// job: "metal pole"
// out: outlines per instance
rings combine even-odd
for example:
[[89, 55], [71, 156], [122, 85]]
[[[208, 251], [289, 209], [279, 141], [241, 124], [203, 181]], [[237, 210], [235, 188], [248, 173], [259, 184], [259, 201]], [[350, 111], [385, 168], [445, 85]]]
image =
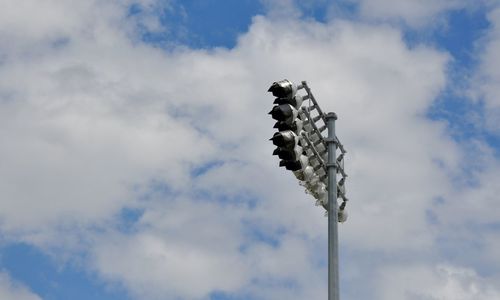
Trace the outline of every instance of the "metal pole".
[[328, 300], [339, 300], [339, 289], [338, 258], [338, 230], [337, 193], [337, 188], [336, 175], [337, 171], [336, 158], [336, 149], [335, 120], [337, 120], [337, 115], [332, 112], [325, 116], [327, 122], [328, 132], [328, 138], [325, 140], [328, 145], [328, 160], [327, 164], [328, 172]]

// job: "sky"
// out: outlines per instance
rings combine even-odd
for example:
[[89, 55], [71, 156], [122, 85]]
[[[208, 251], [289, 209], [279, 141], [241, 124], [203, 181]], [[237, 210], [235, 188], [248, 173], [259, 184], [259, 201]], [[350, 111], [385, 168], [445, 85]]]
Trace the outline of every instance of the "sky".
[[500, 127], [500, 2], [493, 0], [236, 0], [0, 0], [0, 300], [152, 300], [161, 299], [184, 300], [325, 299], [327, 295], [327, 218], [290, 172], [279, 167], [271, 141], [274, 121], [268, 115], [274, 99], [267, 91], [272, 82], [286, 78], [296, 82], [306, 80], [324, 111], [337, 113], [336, 132], [348, 151], [345, 159], [349, 220], [339, 225], [340, 299], [361, 300], [500, 300], [500, 293]]

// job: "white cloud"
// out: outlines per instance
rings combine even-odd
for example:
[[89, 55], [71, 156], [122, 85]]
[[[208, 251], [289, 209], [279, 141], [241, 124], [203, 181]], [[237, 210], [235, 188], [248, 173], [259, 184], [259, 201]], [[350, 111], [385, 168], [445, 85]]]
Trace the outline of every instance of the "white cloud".
[[[273, 99], [265, 90], [275, 80], [287, 77], [295, 81], [307, 79], [325, 111], [335, 110], [339, 114], [338, 133], [350, 152], [347, 160], [350, 221], [341, 227], [341, 243], [350, 249], [397, 256], [406, 253], [427, 254], [435, 245], [436, 236], [425, 217], [437, 197], [446, 197], [454, 187], [449, 175], [459, 172], [464, 155], [447, 134], [443, 124], [426, 119], [426, 111], [445, 85], [448, 55], [424, 46], [408, 49], [399, 31], [386, 25], [367, 26], [344, 20], [325, 24], [287, 19], [278, 21], [256, 16], [248, 32], [240, 36], [235, 49], [194, 50], [180, 47], [166, 53], [136, 40], [133, 29], [141, 19], [126, 19], [127, 6], [107, 0], [103, 8], [91, 2], [74, 7], [62, 2], [49, 2], [54, 13], [50, 21], [36, 19], [30, 25], [19, 21], [27, 13], [9, 2], [18, 17], [2, 18], [0, 38], [10, 43], [0, 49], [3, 59], [0, 65], [0, 128], [2, 167], [0, 171], [0, 215], [2, 231], [13, 239], [28, 239], [37, 244], [55, 246], [77, 245], [91, 255], [90, 266], [106, 280], [123, 282], [138, 299], [154, 299], [177, 296], [188, 299], [200, 299], [215, 291], [249, 294], [259, 299], [317, 299], [326, 293], [324, 254], [327, 224], [322, 212], [300, 189], [291, 175], [278, 168], [269, 140], [274, 122], [267, 115]], [[118, 232], [116, 217], [124, 207], [140, 208], [144, 213], [128, 232]], [[191, 170], [214, 160], [222, 162], [199, 176], [191, 176]], [[45, 11], [39, 2], [28, 2], [30, 11]], [[151, 182], [161, 183], [167, 190], [162, 192], [151, 188]], [[90, 229], [110, 226], [100, 234]], [[446, 276], [439, 270], [433, 275], [440, 280]], [[53, 37], [65, 38], [56, 44]], [[366, 282], [374, 280], [361, 275]]]
[[[186, 299], [199, 299], [215, 290], [221, 290], [230, 291], [244, 284], [248, 272], [242, 265], [241, 259], [230, 251], [223, 251], [216, 249], [220, 251], [210, 251], [205, 244], [197, 248], [195, 244], [185, 244], [171, 237], [142, 234], [135, 237], [123, 237], [119, 239], [108, 239], [97, 247], [97, 263], [103, 277], [122, 281], [141, 299], [156, 299], [182, 297]], [[230, 256], [224, 255], [229, 252]]]
[[[2, 125], [0, 133], [3, 143], [0, 151], [5, 160], [1, 171], [2, 183], [1, 200], [3, 225], [6, 230], [24, 229], [45, 230], [42, 225], [77, 221], [85, 223], [105, 218], [130, 202], [134, 186], [162, 176], [172, 184], [186, 184], [188, 173], [187, 167], [213, 152], [212, 142], [193, 129], [181, 118], [170, 117], [164, 114], [175, 105], [175, 95], [168, 91], [169, 86], [158, 85], [162, 91], [148, 87], [154, 77], [159, 84], [163, 79], [160, 74], [149, 73], [150, 79], [141, 76], [142, 69], [172, 69], [170, 62], [163, 60], [161, 67], [156, 64], [162, 55], [159, 51], [136, 46], [113, 25], [115, 12], [99, 21], [103, 28], [96, 25], [94, 34], [90, 36], [81, 28], [70, 32], [68, 44], [47, 48], [43, 40], [39, 42], [16, 27], [8, 28], [14, 33], [20, 33], [17, 38], [8, 35], [11, 45], [33, 53], [25, 58], [7, 52], [7, 57], [0, 71], [2, 79]], [[83, 16], [78, 26], [85, 27], [88, 20]], [[57, 5], [58, 10], [74, 11], [64, 5]], [[44, 32], [49, 35], [58, 30], [48, 27]], [[136, 55], [146, 58], [139, 62], [131, 59]], [[130, 81], [131, 77], [141, 78], [142, 83]], [[56, 28], [65, 28], [65, 24], [57, 23]], [[96, 7], [81, 12], [90, 14]], [[36, 43], [25, 50], [25, 44]], [[34, 6], [33, 11], [44, 9]]]
[[[454, 223], [485, 224], [492, 224], [498, 221], [500, 217], [500, 213], [496, 210], [491, 208], [495, 207], [498, 200], [498, 196], [500, 192], [500, 188], [497, 183], [500, 179], [500, 165], [495, 159], [490, 157], [487, 165], [483, 165], [481, 171], [470, 172], [469, 180], [474, 184], [466, 185], [461, 188], [454, 190], [448, 198], [449, 202], [446, 208], [447, 212], [455, 211], [453, 214], [444, 214], [443, 216], [447, 222]], [[460, 216], [459, 220], [456, 219]]]
[[498, 125], [500, 118], [500, 64], [500, 60], [497, 53], [500, 51], [500, 9], [497, 5], [497, 8], [492, 10], [488, 15], [488, 19], [491, 25], [490, 29], [483, 41], [484, 50], [480, 57], [481, 63], [477, 78], [473, 82], [475, 91], [479, 91], [480, 99], [484, 99], [486, 119], [486, 125], [490, 131], [496, 134], [499, 134]]
[[412, 27], [419, 28], [436, 25], [436, 23], [440, 24], [444, 24], [443, 13], [453, 10], [465, 8], [470, 5], [467, 1], [461, 0], [354, 0], [353, 2], [358, 4], [362, 16], [371, 19], [389, 21], [402, 21], [406, 24]]
[[267, 11], [267, 15], [273, 18], [278, 18], [293, 19], [301, 15], [300, 9], [296, 6], [296, 2], [293, 0], [261, 0], [260, 2], [263, 4]]
[[379, 278], [379, 282], [383, 287], [380, 299], [426, 300], [476, 300], [480, 299], [489, 300], [498, 299], [500, 296], [500, 291], [488, 281], [480, 277], [474, 270], [446, 265], [433, 266], [419, 265], [405, 266], [389, 266], [382, 271]]
[[183, 299], [203, 299], [212, 292], [219, 291], [230, 294], [245, 293], [259, 299], [274, 299], [278, 297], [286, 297], [290, 299], [303, 299], [321, 295], [326, 287], [326, 281], [315, 268], [315, 263], [321, 260], [314, 252], [317, 242], [308, 237], [300, 236], [293, 227], [280, 228], [278, 224], [255, 213], [248, 212], [246, 205], [209, 203], [199, 196], [194, 203], [192, 199], [182, 197], [168, 201], [157, 199], [165, 204], [158, 204], [155, 211], [148, 211], [140, 220], [137, 233], [130, 236], [117, 233], [107, 233], [96, 240], [92, 255], [93, 266], [104, 279], [124, 282], [138, 299], [159, 299], [179, 297]]
[[3, 300], [41, 300], [41, 298], [27, 289], [27, 288], [16, 282], [13, 282], [9, 276], [4, 272], [0, 272], [0, 298]]
[[[447, 191], [446, 168], [454, 169], [460, 155], [440, 124], [429, 122], [424, 115], [433, 98], [445, 84], [444, 73], [447, 57], [430, 49], [420, 48], [408, 50], [397, 31], [386, 27], [372, 28], [345, 23], [324, 25], [297, 22], [271, 23], [263, 18], [257, 18], [247, 35], [242, 36], [236, 49], [210, 52], [190, 51], [177, 56], [179, 63], [176, 78], [168, 81], [179, 89], [186, 85], [198, 84], [188, 94], [178, 93], [184, 104], [195, 105], [202, 103], [214, 117], [195, 112], [205, 123], [194, 120], [197, 127], [204, 127], [215, 140], [240, 146], [233, 149], [220, 148], [219, 155], [231, 161], [193, 180], [192, 189], [201, 193], [180, 198], [184, 205], [165, 208], [161, 205], [150, 209], [159, 212], [155, 218], [148, 212], [141, 221], [146, 228], [131, 239], [123, 237], [96, 247], [95, 266], [105, 277], [122, 279], [141, 298], [148, 296], [154, 298], [173, 291], [189, 299], [206, 295], [210, 290], [219, 289], [234, 293], [247, 292], [260, 299], [286, 298], [303, 299], [324, 291], [325, 284], [321, 269], [311, 269], [317, 248], [304, 247], [305, 241], [325, 238], [324, 218], [321, 211], [302, 195], [294, 180], [275, 167], [276, 162], [269, 154], [273, 148], [267, 142], [272, 121], [266, 119], [270, 101], [264, 90], [272, 80], [290, 74], [309, 79], [325, 110], [335, 109], [339, 114], [339, 134], [351, 151], [348, 166], [352, 180], [349, 186], [354, 214], [348, 225], [341, 227], [344, 243], [356, 248], [397, 252], [401, 250], [422, 251], [432, 246], [434, 235], [426, 226], [425, 210], [431, 206], [433, 199]], [[252, 242], [246, 252], [240, 253], [240, 246], [248, 242], [241, 220], [248, 220], [252, 225], [261, 224], [279, 243], [275, 249], [259, 239]], [[245, 210], [245, 203], [229, 200], [229, 204], [204, 206], [196, 203], [209, 195], [224, 196], [238, 195], [238, 191], [259, 199], [254, 209]], [[215, 275], [198, 288], [187, 289], [182, 279], [188, 274], [217, 274], [220, 269], [225, 274]], [[150, 266], [151, 257], [164, 257], [169, 263]], [[259, 283], [253, 289], [250, 278], [263, 277], [271, 284]], [[203, 220], [203, 236], [197, 236], [198, 219]], [[178, 260], [186, 263], [187, 272], [179, 271]], [[286, 282], [299, 284], [293, 294]], [[131, 260], [133, 256], [137, 259], [131, 266], [118, 263]], [[286, 232], [276, 235], [274, 229], [281, 226]], [[130, 249], [121, 252], [123, 256], [116, 256], [116, 249]], [[194, 253], [192, 260], [183, 258], [188, 253]], [[212, 247], [214, 242], [224, 250]], [[158, 277], [172, 280], [156, 281]], [[256, 92], [252, 87], [264, 87]], [[305, 234], [305, 240], [295, 238]], [[170, 78], [168, 71], [162, 78]], [[163, 201], [174, 201], [167, 196]], [[203, 263], [194, 263], [203, 257]]]

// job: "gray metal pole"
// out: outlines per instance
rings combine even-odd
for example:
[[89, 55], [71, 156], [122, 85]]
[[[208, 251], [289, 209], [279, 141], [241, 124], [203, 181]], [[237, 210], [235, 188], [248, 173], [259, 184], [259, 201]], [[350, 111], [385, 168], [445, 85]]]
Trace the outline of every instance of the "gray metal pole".
[[338, 251], [338, 222], [337, 199], [337, 185], [336, 176], [337, 172], [336, 159], [336, 149], [337, 147], [335, 131], [335, 122], [337, 119], [337, 115], [332, 112], [325, 115], [328, 129], [328, 138], [325, 140], [328, 145], [328, 161], [327, 165], [328, 171], [328, 300], [339, 300], [339, 296]]

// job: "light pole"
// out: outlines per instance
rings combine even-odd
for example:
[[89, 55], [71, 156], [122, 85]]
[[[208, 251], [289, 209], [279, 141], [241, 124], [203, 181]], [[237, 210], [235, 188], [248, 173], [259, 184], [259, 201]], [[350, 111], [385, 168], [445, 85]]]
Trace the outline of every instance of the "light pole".
[[326, 140], [328, 147], [328, 160], [327, 164], [328, 172], [328, 300], [339, 300], [339, 277], [338, 248], [338, 232], [337, 189], [337, 182], [336, 178], [337, 172], [336, 150], [337, 146], [335, 131], [335, 122], [338, 116], [334, 113], [328, 113], [326, 116], [328, 132], [328, 137]]
[[[338, 247], [338, 222], [344, 223], [348, 217], [345, 208], [348, 200], [345, 194], [345, 182], [347, 175], [344, 170], [344, 158], [346, 151], [335, 134], [335, 122], [338, 116], [332, 112], [324, 114], [313, 95], [305, 80], [299, 86], [286, 79], [272, 84], [268, 91], [278, 98], [274, 101], [275, 105], [270, 113], [277, 122], [274, 127], [279, 130], [271, 139], [278, 148], [274, 150], [273, 155], [278, 155], [281, 160], [280, 165], [293, 172], [300, 184], [305, 187], [305, 191], [316, 199], [316, 205], [324, 207], [328, 218], [328, 300], [339, 300], [339, 270]], [[297, 90], [305, 89], [307, 94], [303, 96], [298, 95]], [[342, 198], [342, 204], [338, 206], [337, 198]], [[336, 151], [338, 147], [342, 153], [337, 157]], [[342, 178], [337, 183], [337, 174], [341, 174]], [[328, 129], [328, 134], [325, 138], [322, 133]], [[307, 105], [303, 105], [305, 100], [309, 100]]]

